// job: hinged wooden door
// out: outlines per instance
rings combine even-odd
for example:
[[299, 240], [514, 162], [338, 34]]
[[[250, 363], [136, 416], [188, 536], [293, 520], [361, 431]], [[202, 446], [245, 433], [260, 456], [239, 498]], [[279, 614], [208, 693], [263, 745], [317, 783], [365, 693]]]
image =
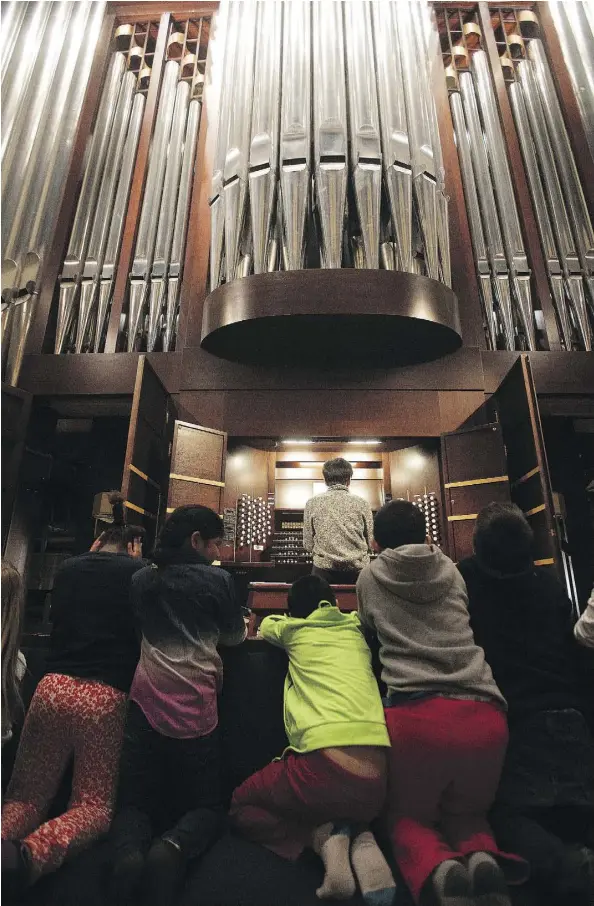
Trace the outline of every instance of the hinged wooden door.
[[145, 550], [151, 550], [159, 527], [165, 517], [173, 427], [175, 422], [175, 409], [171, 398], [146, 357], [142, 355], [139, 359], [132, 405], [122, 485], [122, 492], [125, 497], [129, 521], [143, 525], [147, 532]]
[[2, 494], [1, 516], [2, 520], [2, 552], [4, 552], [10, 526], [15, 500], [21, 463], [25, 446], [25, 441], [33, 395], [14, 387], [2, 384], [2, 399], [1, 410], [2, 426], [1, 430], [2, 450], [1, 476]]
[[442, 435], [442, 458], [444, 477], [444, 491], [448, 534], [449, 554], [455, 562], [473, 554], [472, 541], [476, 518], [481, 509], [492, 501], [509, 502], [511, 498], [504, 443], [500, 424], [492, 423]]
[[553, 499], [538, 404], [529, 356], [523, 353], [518, 358], [495, 393], [494, 397], [506, 450], [508, 474], [510, 479], [512, 500], [523, 510], [535, 534], [535, 565], [554, 568], [559, 571], [561, 566], [559, 542], [555, 525]]
[[168, 513], [180, 505], [197, 504], [207, 506], [219, 513], [222, 513], [227, 436], [225, 432], [177, 420], [174, 427], [173, 442], [169, 480]]

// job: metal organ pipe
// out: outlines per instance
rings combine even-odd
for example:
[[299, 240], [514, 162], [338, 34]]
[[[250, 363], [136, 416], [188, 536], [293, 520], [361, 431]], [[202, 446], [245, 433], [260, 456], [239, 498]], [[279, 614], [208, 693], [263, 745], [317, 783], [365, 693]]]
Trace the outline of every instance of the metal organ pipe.
[[568, 70], [584, 126], [586, 136], [592, 156], [594, 157], [594, 11], [591, 3], [572, 0], [552, 0], [549, 5], [552, 17], [559, 36], [564, 60]]
[[[11, 292], [18, 287], [22, 293], [12, 306], [6, 378], [9, 383], [17, 383], [35, 303], [47, 245], [53, 231], [70, 161], [71, 152], [105, 6], [102, 2], [80, 2], [74, 5], [64, 38], [63, 47], [39, 122], [27, 171], [31, 178], [26, 184], [11, 229], [12, 236], [18, 223], [18, 257], [12, 275]], [[80, 40], [81, 33], [90, 36], [83, 44]]]

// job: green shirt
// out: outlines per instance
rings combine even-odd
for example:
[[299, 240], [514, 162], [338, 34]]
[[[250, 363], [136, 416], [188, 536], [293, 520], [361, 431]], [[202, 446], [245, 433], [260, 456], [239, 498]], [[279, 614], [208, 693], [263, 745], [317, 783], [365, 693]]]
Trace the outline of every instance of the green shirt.
[[386, 747], [390, 745], [378, 686], [371, 667], [371, 654], [362, 633], [358, 613], [344, 614], [335, 606], [322, 602], [317, 610], [304, 619], [281, 615], [272, 615], [265, 618], [260, 627], [260, 637], [286, 650], [289, 658], [289, 667], [284, 690], [284, 721], [290, 749], [303, 754], [323, 748], [362, 745]]

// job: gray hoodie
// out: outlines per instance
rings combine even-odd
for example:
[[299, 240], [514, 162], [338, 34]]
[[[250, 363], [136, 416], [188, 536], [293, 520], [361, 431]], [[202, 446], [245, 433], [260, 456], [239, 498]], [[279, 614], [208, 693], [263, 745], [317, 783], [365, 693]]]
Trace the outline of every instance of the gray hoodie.
[[463, 578], [452, 561], [436, 547], [423, 544], [413, 544], [384, 550], [375, 561], [361, 571], [356, 587], [360, 617], [363, 623], [376, 631], [380, 645], [382, 677], [390, 692], [433, 692], [455, 697], [477, 697], [492, 700], [505, 706], [505, 701], [494, 680], [482, 648], [476, 645], [469, 621], [467, 592]]

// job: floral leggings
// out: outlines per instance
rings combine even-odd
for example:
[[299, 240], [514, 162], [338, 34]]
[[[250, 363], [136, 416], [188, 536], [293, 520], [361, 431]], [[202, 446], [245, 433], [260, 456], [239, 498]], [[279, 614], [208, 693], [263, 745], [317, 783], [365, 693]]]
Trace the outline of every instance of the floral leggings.
[[[120, 752], [126, 709], [126, 694], [101, 682], [78, 679], [60, 674], [48, 674], [39, 683], [28, 711], [2, 813], [2, 839], [23, 840], [31, 854], [34, 874], [38, 876], [56, 870], [68, 856], [91, 843], [108, 831], [113, 814]], [[58, 817], [43, 823], [71, 757], [74, 761], [72, 791], [67, 811]]]

